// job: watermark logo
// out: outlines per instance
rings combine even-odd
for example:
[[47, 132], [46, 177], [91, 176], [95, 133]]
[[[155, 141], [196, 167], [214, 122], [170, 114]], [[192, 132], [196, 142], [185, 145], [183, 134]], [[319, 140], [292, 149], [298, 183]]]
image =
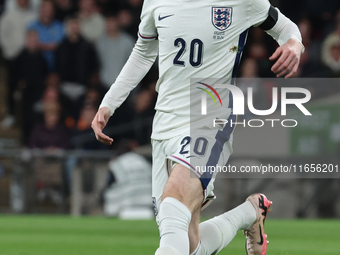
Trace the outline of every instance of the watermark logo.
[[[243, 91], [235, 85], [220, 84], [214, 85], [215, 88], [205, 83], [197, 82], [198, 83], [206, 87], [207, 88], [196, 87], [204, 92], [201, 95], [201, 115], [208, 115], [207, 102], [207, 94], [211, 97], [217, 107], [218, 103], [213, 95], [217, 96], [221, 106], [223, 106], [220, 96], [215, 89], [227, 89], [232, 95], [233, 100], [231, 106], [233, 114], [238, 115], [245, 115], [245, 101], [248, 108], [251, 113], [257, 116], [267, 116], [272, 114], [279, 108], [279, 98], [281, 103], [280, 107], [282, 116], [287, 116], [287, 105], [295, 105], [304, 115], [309, 116], [313, 115], [305, 108], [304, 104], [310, 101], [311, 97], [310, 91], [304, 88], [294, 87], [281, 87], [279, 92], [279, 88], [275, 87], [272, 88], [272, 103], [270, 108], [265, 110], [259, 110], [254, 107], [254, 103], [253, 87], [247, 87], [247, 102], [246, 100]], [[264, 121], [259, 119], [254, 119], [247, 121], [251, 123], [258, 122], [260, 124], [255, 126], [251, 124], [248, 126], [255, 127], [261, 127], [264, 125]], [[297, 125], [297, 121], [291, 119], [289, 120], [283, 120], [282, 124], [285, 128], [285, 122], [290, 121], [294, 122], [294, 125], [286, 126], [289, 127], [293, 127]], [[228, 123], [228, 120], [220, 119], [215, 119], [214, 124]], [[289, 98], [290, 94], [301, 95], [299, 98]], [[278, 121], [278, 119], [271, 119], [269, 120], [272, 124], [272, 128], [274, 125], [274, 121]], [[233, 124], [239, 124], [238, 122]]]
[[[207, 114], [207, 100], [206, 96], [207, 94], [211, 97], [215, 104], [216, 106], [217, 104], [217, 103], [213, 94], [206, 89], [200, 87], [196, 87], [199, 89], [205, 92], [205, 93], [202, 94], [202, 102], [201, 100], [202, 106], [202, 114], [205, 115]], [[202, 85], [203, 85], [212, 91], [217, 97], [219, 101], [221, 106], [223, 106], [222, 101], [219, 95], [215, 89], [211, 86], [207, 84], [201, 82], [197, 82]], [[204, 114], [203, 112], [204, 110]]]
[[[291, 104], [296, 106], [304, 115], [312, 115], [302, 104], [309, 102], [311, 98], [311, 94], [309, 90], [303, 88], [291, 87], [281, 88], [281, 115], [287, 115], [287, 105]], [[234, 98], [232, 107], [233, 109], [233, 113], [237, 115], [244, 115], [245, 109], [245, 97], [241, 89], [234, 85], [219, 84], [214, 87], [219, 88], [228, 89]], [[260, 116], [265, 116], [274, 113], [278, 106], [278, 88], [274, 87], [272, 91], [272, 105], [270, 109], [266, 110], [259, 110], [254, 108], [253, 101], [253, 88], [248, 86], [247, 91], [248, 96], [247, 99], [247, 104], [250, 111], [252, 114]], [[216, 105], [216, 101], [211, 93], [205, 89], [199, 88], [207, 93], [202, 93], [201, 100], [201, 115], [207, 115], [207, 99], [206, 95], [209, 94], [213, 99]], [[299, 93], [304, 95], [304, 98], [298, 98], [292, 99], [286, 97], [290, 93]], [[199, 83], [204, 85], [213, 91], [218, 97], [222, 107], [222, 102], [219, 95], [213, 87], [203, 83]]]

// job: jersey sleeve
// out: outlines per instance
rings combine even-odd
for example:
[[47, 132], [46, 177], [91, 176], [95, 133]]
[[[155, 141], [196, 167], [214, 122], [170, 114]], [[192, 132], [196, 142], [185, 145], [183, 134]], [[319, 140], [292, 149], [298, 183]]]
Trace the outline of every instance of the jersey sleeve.
[[267, 0], [251, 0], [249, 1], [250, 7], [249, 16], [250, 26], [258, 26], [264, 22], [267, 19], [269, 10], [271, 5], [269, 1]]
[[139, 26], [139, 30], [138, 35], [142, 40], [154, 40], [158, 38], [157, 30], [155, 26], [154, 13], [154, 6], [153, 4], [154, 0], [144, 0], [141, 16], [141, 22]]
[[[273, 37], [276, 40], [280, 46], [284, 44], [290, 39], [294, 39], [302, 44], [302, 38], [301, 34], [297, 25], [284, 15], [276, 8], [277, 14], [277, 20], [275, 25], [271, 28], [267, 30], [266, 29], [266, 33]], [[304, 52], [304, 46], [302, 45], [303, 46], [302, 53]]]

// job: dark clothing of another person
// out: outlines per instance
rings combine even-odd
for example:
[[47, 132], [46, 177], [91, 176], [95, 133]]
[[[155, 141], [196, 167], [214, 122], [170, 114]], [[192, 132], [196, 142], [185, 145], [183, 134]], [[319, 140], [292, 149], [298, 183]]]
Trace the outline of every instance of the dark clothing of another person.
[[8, 89], [7, 93], [7, 97], [8, 113], [11, 115], [15, 115], [15, 106], [14, 93], [17, 88], [17, 81], [18, 83], [17, 72], [16, 61], [14, 60], [6, 60], [7, 76]]
[[94, 49], [91, 43], [90, 43], [81, 37], [76, 43], [71, 42], [68, 38], [64, 39], [58, 48], [56, 52], [56, 69], [60, 77], [63, 82], [73, 82], [82, 84], [86, 85], [90, 76], [97, 71], [98, 62], [97, 61], [97, 57]]
[[78, 10], [76, 6], [77, 6], [77, 1], [73, 0], [70, 1], [72, 1], [71, 8], [64, 10], [65, 9], [60, 9], [57, 5], [56, 8], [55, 19], [56, 19], [62, 22], [70, 16], [71, 16], [77, 12]]
[[57, 124], [54, 128], [50, 130], [46, 128], [44, 124], [40, 123], [42, 124], [37, 124], [34, 128], [30, 138], [29, 145], [30, 148], [37, 148], [42, 149], [46, 148], [53, 147], [61, 149], [68, 149], [69, 147], [68, 140], [69, 142], [69, 137], [67, 128], [63, 125], [61, 124]]
[[108, 149], [108, 146], [101, 143], [96, 140], [93, 134], [93, 130], [92, 129], [78, 130], [76, 129], [73, 134], [72, 140], [72, 144], [74, 148], [78, 149], [87, 150], [93, 150]]
[[38, 99], [41, 98], [44, 80], [48, 72], [47, 65], [42, 53], [39, 51], [32, 53], [25, 49], [17, 58], [18, 68], [18, 72], [19, 80], [25, 81], [26, 85], [25, 89], [30, 89], [34, 91], [39, 94], [34, 96]]
[[44, 89], [44, 79], [48, 73], [48, 69], [47, 64], [44, 57], [42, 53], [38, 51], [33, 53], [25, 49], [21, 53], [16, 60], [17, 74], [18, 80], [24, 82], [24, 86], [22, 89], [22, 109], [23, 139], [25, 144], [27, 144], [29, 135], [32, 131], [33, 125], [32, 123], [36, 123], [38, 117], [33, 108], [36, 102], [41, 99]]

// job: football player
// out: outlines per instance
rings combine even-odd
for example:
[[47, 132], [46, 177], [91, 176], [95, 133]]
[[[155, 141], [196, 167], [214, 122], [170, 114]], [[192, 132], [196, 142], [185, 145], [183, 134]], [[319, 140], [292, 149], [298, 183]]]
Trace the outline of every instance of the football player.
[[[248, 255], [265, 255], [267, 248], [267, 237], [264, 230], [264, 222], [271, 203], [262, 193], [249, 196], [245, 202], [232, 210], [200, 224], [200, 211], [214, 199], [213, 189], [214, 175], [202, 174], [196, 171], [197, 163], [207, 166], [225, 165], [232, 151], [232, 139], [234, 127], [220, 129], [197, 124], [193, 126], [190, 114], [190, 87], [198, 84], [191, 84], [192, 79], [204, 79], [215, 78], [217, 83], [234, 84], [238, 67], [247, 37], [248, 29], [253, 26], [259, 26], [276, 40], [280, 45], [269, 59], [276, 61], [271, 70], [279, 77], [292, 77], [297, 70], [301, 55], [304, 49], [300, 33], [297, 26], [266, 0], [171, 0], [144, 0], [139, 29], [139, 37], [130, 57], [118, 77], [105, 96], [92, 124], [97, 140], [112, 145], [113, 139], [101, 133], [109, 118], [146, 74], [158, 56], [159, 60], [159, 77], [156, 87], [158, 95], [151, 139], [153, 150], [152, 191], [156, 217], [160, 233], [160, 244], [155, 255], [176, 254], [186, 255], [190, 254], [204, 255], [216, 254], [229, 244], [239, 230], [244, 230], [246, 237], [246, 250]], [[232, 113], [232, 93], [225, 93], [221, 95], [224, 105], [228, 106], [229, 110], [224, 111], [225, 116], [218, 116], [223, 119], [236, 118]], [[194, 123], [200, 123], [199, 115]], [[197, 155], [201, 159], [193, 163]]]

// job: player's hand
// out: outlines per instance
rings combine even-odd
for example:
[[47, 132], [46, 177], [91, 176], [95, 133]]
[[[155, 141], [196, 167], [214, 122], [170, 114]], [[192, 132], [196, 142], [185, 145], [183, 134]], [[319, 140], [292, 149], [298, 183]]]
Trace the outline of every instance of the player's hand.
[[110, 112], [109, 108], [105, 107], [104, 107], [100, 109], [99, 109], [97, 113], [92, 122], [91, 126], [95, 133], [96, 139], [101, 142], [105, 144], [111, 145], [113, 141], [113, 139], [104, 134], [102, 131], [106, 125], [110, 116]]
[[303, 46], [301, 43], [294, 39], [289, 39], [285, 44], [277, 48], [276, 50], [273, 54], [269, 59], [269, 60], [273, 60], [277, 59], [276, 63], [272, 66], [271, 70], [279, 77], [285, 75], [285, 78], [289, 78], [291, 77], [297, 72], [300, 61], [301, 55], [303, 50]]

